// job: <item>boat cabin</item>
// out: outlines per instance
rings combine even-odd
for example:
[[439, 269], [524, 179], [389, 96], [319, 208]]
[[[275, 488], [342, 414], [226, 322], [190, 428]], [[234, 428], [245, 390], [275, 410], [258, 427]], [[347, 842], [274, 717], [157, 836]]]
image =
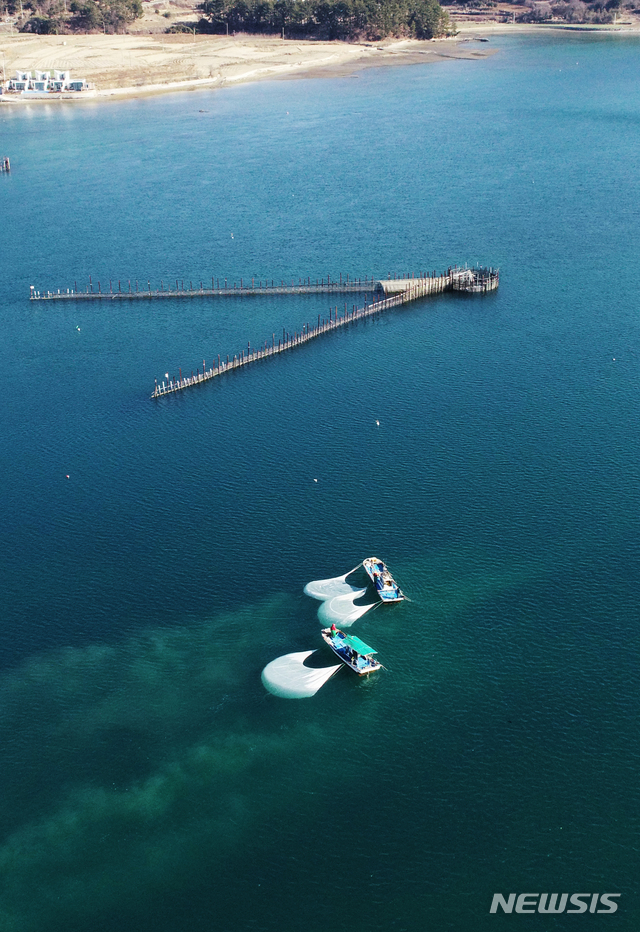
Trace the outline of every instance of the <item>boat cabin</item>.
[[332, 628], [323, 629], [322, 636], [325, 641], [342, 661], [359, 675], [367, 674], [381, 668], [381, 664], [373, 656], [378, 652], [359, 638], [353, 635], [348, 635], [333, 626]]

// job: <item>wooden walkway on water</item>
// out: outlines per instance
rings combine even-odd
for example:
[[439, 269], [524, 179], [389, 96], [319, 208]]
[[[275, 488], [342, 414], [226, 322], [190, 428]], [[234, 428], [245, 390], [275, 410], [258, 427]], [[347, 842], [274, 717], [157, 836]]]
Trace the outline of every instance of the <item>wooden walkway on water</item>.
[[[251, 280], [251, 286], [244, 284], [243, 280], [229, 288], [227, 280], [211, 279], [212, 287], [193, 289], [192, 281], [188, 290], [176, 280], [176, 290], [165, 288], [163, 281], [159, 290], [152, 290], [149, 281], [147, 290], [133, 289], [129, 281], [127, 290], [122, 291], [120, 281], [116, 292], [111, 282], [109, 292], [102, 292], [100, 282], [95, 292], [92, 283], [83, 291], [76, 289], [41, 293], [31, 286], [30, 298], [35, 301], [104, 300], [142, 300], [167, 298], [248, 296], [257, 295], [365, 293], [365, 302], [362, 307], [331, 309], [328, 320], [318, 316], [317, 325], [306, 324], [294, 333], [283, 332], [276, 342], [275, 333], [258, 348], [247, 345], [247, 349], [223, 360], [219, 354], [208, 369], [203, 359], [203, 367], [190, 376], [166, 377], [160, 383], [157, 379], [151, 398], [156, 399], [208, 381], [230, 371], [303, 345], [324, 334], [395, 307], [429, 295], [450, 291], [477, 293], [492, 291], [498, 287], [499, 273], [493, 268], [468, 269], [455, 266], [440, 275], [433, 273], [383, 279], [342, 279], [333, 282], [330, 277], [314, 283], [307, 279], [288, 285]], [[368, 293], [374, 299], [370, 304], [366, 299]]]

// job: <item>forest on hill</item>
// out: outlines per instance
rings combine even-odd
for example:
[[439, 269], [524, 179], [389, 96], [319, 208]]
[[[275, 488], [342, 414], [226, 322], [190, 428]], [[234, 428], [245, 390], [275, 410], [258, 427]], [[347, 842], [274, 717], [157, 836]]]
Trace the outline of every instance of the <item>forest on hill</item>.
[[282, 34], [293, 36], [348, 40], [363, 39], [378, 40], [390, 36], [408, 36], [425, 39], [446, 35], [452, 28], [447, 14], [436, 0], [205, 0], [198, 6], [203, 14], [200, 29], [217, 33], [236, 32]]
[[[166, 32], [234, 33], [280, 35], [296, 38], [338, 39], [348, 41], [378, 41], [387, 37], [410, 37], [428, 39], [455, 34], [456, 28], [447, 11], [435, 0], [202, 0], [196, 8], [201, 14], [200, 22], [179, 22], [168, 28]], [[128, 26], [143, 15], [142, 0], [0, 0], [0, 12], [16, 16], [16, 26], [25, 33], [52, 34], [102, 32], [109, 33], [126, 32]], [[521, 0], [514, 20], [525, 23], [581, 23], [608, 24], [626, 13], [640, 13], [640, 0]], [[478, 0], [473, 6], [469, 0], [448, 0], [447, 5], [454, 17], [456, 12], [477, 15], [488, 20], [498, 18], [499, 6], [496, 0]]]
[[[287, 36], [332, 39], [355, 40], [363, 39], [378, 40], [388, 36], [409, 36], [424, 39], [445, 35], [451, 30], [448, 15], [436, 0], [205, 0], [196, 8], [203, 15], [198, 23], [176, 23], [168, 32], [193, 31], [217, 34], [236, 33], [281, 35], [284, 29]], [[31, 11], [20, 26], [21, 31], [42, 34], [52, 34], [100, 32], [113, 33], [126, 31], [126, 26], [144, 14], [140, 0], [5, 0], [4, 5], [8, 13]]]
[[99, 32], [114, 33], [125, 31], [128, 24], [143, 16], [141, 0], [64, 0], [7, 0], [6, 6], [8, 14], [31, 11], [31, 15], [21, 26], [19, 31], [38, 34], [54, 34]]

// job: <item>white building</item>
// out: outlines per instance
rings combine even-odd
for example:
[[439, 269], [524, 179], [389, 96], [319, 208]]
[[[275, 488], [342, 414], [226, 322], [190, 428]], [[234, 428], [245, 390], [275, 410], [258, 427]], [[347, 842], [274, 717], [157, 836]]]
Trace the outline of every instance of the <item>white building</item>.
[[35, 71], [35, 77], [30, 82], [30, 89], [42, 92], [48, 90], [50, 78], [49, 72]]
[[28, 90], [31, 77], [31, 72], [25, 72], [17, 71], [14, 79], [10, 79], [7, 86], [9, 91], [10, 90], [21, 92]]
[[90, 85], [85, 79], [76, 79], [72, 80], [70, 71], [62, 71], [54, 70], [53, 76], [47, 71], [36, 71], [34, 78], [31, 72], [17, 71], [15, 77], [7, 82], [7, 90], [20, 93], [39, 93], [59, 92], [67, 90], [74, 91], [84, 91], [89, 89]]

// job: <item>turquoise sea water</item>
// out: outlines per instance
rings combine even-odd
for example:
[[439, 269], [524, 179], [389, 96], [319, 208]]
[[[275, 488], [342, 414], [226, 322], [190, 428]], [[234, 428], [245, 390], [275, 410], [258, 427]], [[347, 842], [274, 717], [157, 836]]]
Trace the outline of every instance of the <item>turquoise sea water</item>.
[[[638, 929], [638, 640], [640, 330], [637, 273], [640, 224], [640, 100], [637, 38], [575, 36], [491, 40], [498, 53], [487, 60], [364, 71], [358, 77], [260, 84], [116, 104], [0, 109], [0, 153], [11, 157], [13, 172], [0, 180], [0, 283], [2, 410], [0, 697], [0, 930], [10, 932], [283, 932], [562, 929], [576, 925]], [[502, 285], [494, 296], [429, 298], [182, 395], [150, 402], [154, 381], [328, 313], [322, 297], [62, 306], [29, 303], [27, 292], [95, 281], [280, 278], [420, 272], [467, 261], [499, 265]], [[320, 646], [317, 605], [300, 592], [309, 579], [337, 575], [372, 553], [384, 557], [413, 601], [368, 613], [352, 630], [377, 648], [389, 671], [361, 682], [344, 670], [311, 700], [284, 701], [264, 693], [259, 671], [278, 654]], [[615, 916], [490, 916], [491, 896], [498, 891], [620, 892]]]

